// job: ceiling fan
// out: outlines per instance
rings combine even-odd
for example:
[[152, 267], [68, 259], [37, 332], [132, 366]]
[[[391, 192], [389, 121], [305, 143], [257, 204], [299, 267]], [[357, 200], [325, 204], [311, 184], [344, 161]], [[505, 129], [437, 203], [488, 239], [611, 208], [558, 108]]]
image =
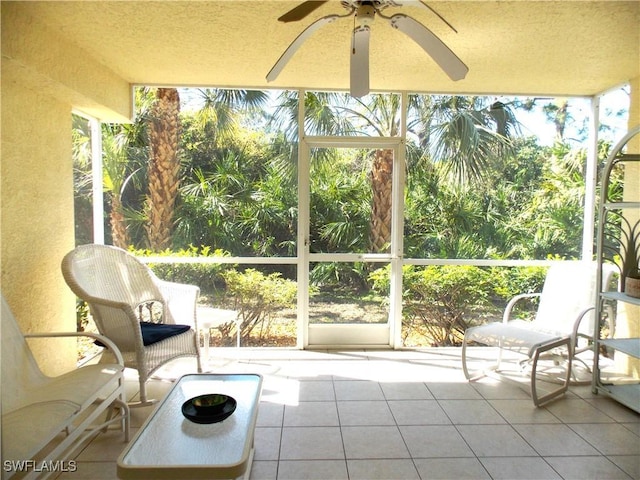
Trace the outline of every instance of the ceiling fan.
[[[431, 7], [419, 0], [375, 0], [371, 1], [353, 0], [342, 0], [341, 4], [348, 12], [342, 15], [335, 14], [322, 17], [309, 25], [287, 48], [266, 76], [267, 81], [274, 81], [286, 65], [306, 39], [323, 26], [341, 18], [355, 16], [355, 27], [352, 36], [350, 70], [350, 94], [355, 97], [360, 97], [369, 93], [369, 51], [370, 27], [376, 15], [389, 22], [392, 27], [401, 31], [423, 48], [453, 81], [461, 80], [467, 75], [468, 68], [451, 49], [426, 27], [411, 17], [400, 13], [389, 16], [382, 14], [383, 10], [389, 7], [397, 7], [408, 5], [425, 8], [435, 14], [455, 32], [458, 33], [450, 24]], [[286, 23], [302, 20], [329, 0], [322, 1], [305, 1], [277, 19]]]

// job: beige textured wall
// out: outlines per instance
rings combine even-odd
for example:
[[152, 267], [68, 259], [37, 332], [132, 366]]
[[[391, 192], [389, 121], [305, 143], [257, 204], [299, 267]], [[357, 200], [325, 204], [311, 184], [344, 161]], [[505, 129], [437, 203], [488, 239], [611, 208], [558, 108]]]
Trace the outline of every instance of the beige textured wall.
[[[23, 5], [12, 2], [2, 2], [2, 51], [0, 193], [0, 243], [1, 289], [24, 332], [76, 330], [75, 298], [66, 285], [60, 271], [60, 262], [65, 253], [74, 247], [74, 223], [71, 136], [71, 115], [74, 108], [108, 121], [124, 121], [128, 119], [132, 101], [130, 85], [76, 46], [62, 39], [23, 12]], [[33, 340], [32, 345], [37, 358], [47, 373], [55, 374], [74, 366], [76, 359], [76, 340], [57, 340], [53, 345]]]
[[128, 122], [132, 115], [133, 102], [130, 84], [90, 56], [82, 49], [50, 30], [28, 14], [28, 2], [1, 2], [2, 68], [11, 69], [12, 74], [24, 84], [31, 84], [38, 91], [52, 96], [94, 117], [107, 122]]
[[[61, 275], [59, 266], [61, 258], [74, 244], [74, 233], [71, 146], [71, 129], [70, 106], [29, 90], [2, 75], [2, 156], [0, 169], [1, 197], [0, 257], [2, 268], [2, 291], [20, 324], [23, 332], [42, 331], [76, 331], [74, 300]], [[69, 341], [57, 340], [54, 349], [40, 341], [33, 344], [34, 352], [42, 365], [47, 365], [49, 372], [57, 372], [74, 364], [74, 345]]]

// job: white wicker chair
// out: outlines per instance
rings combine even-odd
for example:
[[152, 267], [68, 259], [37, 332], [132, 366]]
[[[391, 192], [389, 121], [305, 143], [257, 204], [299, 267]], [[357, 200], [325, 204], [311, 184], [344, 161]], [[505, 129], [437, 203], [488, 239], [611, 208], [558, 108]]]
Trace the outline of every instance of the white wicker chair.
[[[3, 465], [3, 478], [46, 478], [47, 472], [37, 468], [45, 462], [66, 460], [77, 447], [99, 431], [119, 421], [124, 431], [124, 442], [129, 441], [129, 409], [126, 403], [123, 372], [125, 368], [121, 357], [114, 344], [107, 339], [96, 334], [72, 332], [58, 332], [22, 335], [7, 302], [1, 297], [1, 347], [2, 408], [1, 441]], [[33, 338], [43, 342], [53, 337], [73, 337], [87, 336], [99, 339], [112, 349], [116, 360], [113, 364], [90, 365], [77, 368], [55, 377], [45, 376], [40, 369], [25, 338]]]
[[[140, 401], [130, 406], [143, 406], [155, 402], [147, 398], [146, 382], [155, 371], [169, 361], [182, 356], [195, 356], [197, 360], [197, 371], [202, 372], [196, 313], [196, 306], [200, 287], [159, 280], [146, 265], [124, 250], [111, 246], [89, 244], [77, 247], [66, 255], [62, 262], [62, 271], [67, 284], [78, 297], [87, 302], [99, 332], [114, 342], [122, 353], [126, 367], [138, 370], [140, 386]], [[161, 331], [161, 340], [150, 344], [146, 334], [149, 328]], [[145, 318], [147, 307], [152, 305], [159, 307], [154, 318]], [[183, 333], [164, 332], [175, 328], [177, 324], [183, 327]]]
[[[538, 293], [518, 295], [512, 298], [505, 309], [502, 322], [495, 322], [466, 329], [462, 349], [462, 363], [465, 376], [471, 381], [479, 379], [491, 372], [500, 373], [503, 349], [526, 355], [526, 363], [530, 365], [530, 392], [535, 405], [539, 406], [565, 393], [571, 381], [573, 373], [573, 363], [576, 354], [592, 348], [590, 345], [579, 348], [579, 338], [593, 338], [594, 328], [594, 310], [596, 299], [596, 279], [597, 271], [595, 262], [568, 261], [552, 265], [548, 270], [542, 292]], [[554, 370], [558, 363], [564, 363], [564, 367], [560, 380], [561, 386], [543, 395], [539, 395], [537, 381], [539, 372], [538, 363], [541, 358], [551, 356], [555, 361]], [[469, 371], [467, 349], [469, 343], [476, 343], [499, 348], [495, 364], [473, 372]], [[530, 321], [510, 319], [513, 308], [520, 300], [539, 296], [539, 305], [534, 319]], [[603, 271], [603, 285], [609, 285], [614, 271], [608, 265]], [[558, 378], [546, 377], [554, 383]]]

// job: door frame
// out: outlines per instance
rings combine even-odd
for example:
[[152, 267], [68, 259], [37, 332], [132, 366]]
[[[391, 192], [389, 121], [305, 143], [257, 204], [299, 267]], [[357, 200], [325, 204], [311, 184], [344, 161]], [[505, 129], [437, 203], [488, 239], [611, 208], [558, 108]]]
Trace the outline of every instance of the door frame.
[[[298, 150], [298, 274], [298, 348], [396, 348], [400, 345], [402, 306], [402, 281], [405, 163], [405, 143], [403, 137], [334, 137], [302, 136]], [[312, 148], [346, 148], [389, 149], [394, 151], [394, 162], [392, 176], [392, 206], [391, 249], [389, 253], [379, 254], [314, 254], [310, 253], [310, 157]], [[358, 324], [325, 325], [311, 324], [309, 320], [309, 266], [312, 261], [383, 262], [391, 264], [391, 277], [389, 297], [389, 316], [386, 324]], [[345, 342], [345, 338], [353, 339]]]

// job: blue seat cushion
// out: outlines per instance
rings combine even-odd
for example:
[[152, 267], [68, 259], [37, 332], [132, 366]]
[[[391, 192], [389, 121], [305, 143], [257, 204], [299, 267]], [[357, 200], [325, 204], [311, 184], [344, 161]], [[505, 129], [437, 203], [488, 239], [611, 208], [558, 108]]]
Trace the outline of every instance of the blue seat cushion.
[[[140, 322], [141, 331], [144, 345], [148, 346], [176, 335], [182, 334], [192, 328], [188, 325], [172, 324], [158, 324], [150, 322]], [[98, 346], [105, 347], [100, 341], [97, 340], [93, 342]]]
[[190, 329], [190, 325], [168, 324], [159, 324], [148, 322], [140, 322], [143, 339], [143, 344], [146, 346], [151, 345], [176, 335], [182, 334]]

